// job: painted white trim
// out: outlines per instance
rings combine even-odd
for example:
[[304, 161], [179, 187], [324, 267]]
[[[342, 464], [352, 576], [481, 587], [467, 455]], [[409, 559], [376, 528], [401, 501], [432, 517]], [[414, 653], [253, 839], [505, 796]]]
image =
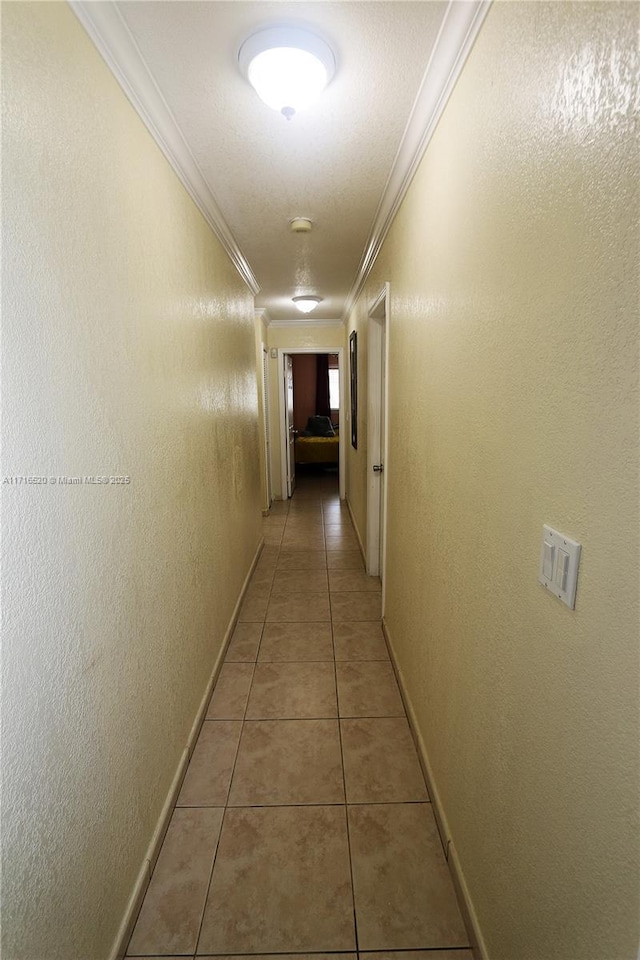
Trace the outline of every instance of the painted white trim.
[[368, 316], [372, 317], [376, 317], [386, 311], [386, 302], [388, 299], [390, 285], [387, 281], [374, 300], [368, 312]]
[[288, 429], [286, 409], [283, 386], [284, 384], [284, 356], [288, 351], [278, 348], [277, 362], [278, 406], [278, 421], [279, 427], [278, 432], [280, 447], [280, 476], [281, 496], [283, 501], [288, 501], [288, 489], [286, 463], [287, 453], [286, 446]]
[[386, 620], [383, 617], [382, 628], [390, 658], [404, 705], [418, 757], [424, 776], [436, 823], [443, 848], [475, 960], [489, 960], [489, 955], [485, 941], [481, 931], [478, 919], [460, 863], [452, 842], [450, 828], [435, 781], [425, 742], [418, 725], [414, 706], [407, 692], [403, 672], [400, 666]]
[[344, 327], [344, 322], [341, 318], [337, 320], [325, 320], [305, 321], [301, 320], [272, 322], [268, 324], [271, 328], [305, 329], [310, 326], [317, 327]]
[[123, 960], [146, 892], [150, 882], [151, 876], [159, 855], [187, 769], [189, 761], [205, 718], [211, 696], [240, 613], [240, 609], [264, 545], [264, 540], [261, 538], [249, 570], [246, 576], [223, 639], [220, 651], [216, 659], [206, 688], [166, 797], [153, 834], [129, 899], [108, 960]]
[[[390, 283], [386, 282], [368, 312], [367, 345], [368, 363], [367, 410], [367, 542], [366, 568], [369, 575], [380, 576], [382, 582], [382, 615], [385, 609], [386, 535], [388, 456], [388, 433], [389, 393], [388, 380]], [[372, 471], [375, 463], [382, 463], [384, 472], [381, 477]], [[384, 422], [384, 435], [381, 437], [381, 418]], [[381, 350], [384, 341], [384, 358]], [[385, 375], [382, 383], [383, 365]]]
[[[256, 295], [260, 287], [249, 263], [231, 232], [201, 171], [171, 111], [115, 3], [110, 0], [96, 3], [91, 0], [67, 0], [75, 14], [217, 237], [251, 291]], [[450, 0], [439, 31], [430, 60], [384, 189], [355, 279], [346, 301], [341, 323], [345, 321], [362, 289], [399, 207], [408, 189], [493, 0]], [[288, 326], [289, 322], [273, 324], [266, 320], [269, 326]], [[315, 321], [317, 326], [337, 321]]]
[[381, 415], [383, 399], [382, 394], [382, 344], [384, 319], [381, 321], [369, 315], [367, 329], [367, 358], [368, 362], [367, 405], [367, 445], [366, 468], [367, 531], [366, 540], [367, 547], [365, 560], [367, 572], [370, 576], [380, 576], [380, 540], [381, 484], [385, 484], [386, 478], [374, 472], [374, 465], [381, 464], [386, 470], [386, 460], [381, 442]]
[[256, 307], [254, 311], [257, 318], [263, 321], [268, 328], [271, 324], [271, 320], [270, 315], [267, 308], [261, 307]]
[[132, 892], [126, 906], [125, 913], [109, 956], [109, 960], [123, 960], [137, 917], [150, 882], [150, 866], [148, 857], [145, 856]]
[[70, 6], [137, 112], [232, 261], [240, 275], [255, 296], [259, 291], [260, 287], [249, 263], [232, 234], [183, 134], [115, 3], [108, 0], [98, 3], [87, 0], [68, 0]]
[[347, 507], [356, 537], [363, 562], [366, 566], [366, 553], [357, 523], [353, 511], [351, 504], [347, 496], [346, 501]]
[[[279, 380], [279, 388], [281, 415], [281, 478], [283, 498], [288, 500], [290, 486], [292, 497], [295, 490], [295, 460], [291, 463], [290, 437], [289, 430], [289, 412], [288, 408], [289, 394], [289, 385], [288, 368], [285, 375], [285, 356], [289, 355], [291, 351], [285, 351], [282, 356], [282, 360], [278, 355], [278, 369], [281, 373]], [[293, 367], [291, 367], [291, 380], [293, 393]], [[294, 441], [294, 458], [295, 456], [295, 439]], [[295, 394], [293, 402], [295, 406]]]
[[473, 906], [468, 887], [457, 853], [452, 841], [448, 845], [448, 853], [447, 860], [456, 895], [471, 944], [474, 960], [489, 960], [489, 955], [485, 940], [482, 935], [476, 913]]
[[386, 604], [386, 579], [388, 512], [389, 486], [389, 424], [390, 370], [389, 357], [391, 333], [391, 302], [390, 283], [386, 281], [384, 290], [385, 302], [385, 354], [384, 358], [385, 380], [383, 401], [384, 405], [384, 424], [383, 447], [384, 463], [386, 472], [383, 492], [382, 515], [382, 525], [383, 547], [381, 552], [382, 562], [381, 580], [382, 584], [381, 607], [383, 617]]
[[342, 320], [346, 320], [363, 288], [397, 212], [407, 192], [487, 14], [492, 0], [450, 0], [446, 11], [424, 76], [384, 189], [355, 279], [346, 301]]
[[265, 499], [263, 505], [263, 516], [268, 516], [272, 498], [271, 453], [270, 418], [269, 362], [269, 349], [267, 344], [261, 340], [260, 388], [262, 403], [262, 414], [259, 425], [260, 437], [264, 452], [265, 463], [264, 467]]
[[345, 385], [346, 379], [344, 357], [344, 348], [340, 346], [316, 346], [312, 347], [279, 347], [277, 362], [279, 389], [279, 426], [281, 458], [281, 480], [282, 500], [287, 500], [286, 492], [287, 488], [286, 477], [286, 443], [287, 433], [286, 410], [284, 399], [284, 392], [282, 388], [284, 381], [284, 356], [296, 354], [337, 354], [340, 380], [340, 432], [339, 455], [339, 498], [344, 501], [346, 494], [346, 449], [343, 434], [344, 411], [346, 410], [345, 397]]
[[339, 497], [341, 501], [346, 499], [346, 446], [347, 442], [346, 438], [347, 434], [345, 428], [346, 421], [344, 415], [347, 408], [346, 378], [346, 367], [344, 350], [341, 346], [337, 351], [338, 356], [339, 372], [340, 405], [339, 416], [339, 433], [340, 437], [339, 448]]

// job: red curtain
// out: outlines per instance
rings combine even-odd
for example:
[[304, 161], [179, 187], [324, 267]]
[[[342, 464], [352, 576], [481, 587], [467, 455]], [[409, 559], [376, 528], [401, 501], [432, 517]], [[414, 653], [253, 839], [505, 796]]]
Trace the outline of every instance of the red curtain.
[[316, 415], [331, 417], [331, 413], [329, 399], [329, 372], [328, 355], [319, 353], [316, 357]]

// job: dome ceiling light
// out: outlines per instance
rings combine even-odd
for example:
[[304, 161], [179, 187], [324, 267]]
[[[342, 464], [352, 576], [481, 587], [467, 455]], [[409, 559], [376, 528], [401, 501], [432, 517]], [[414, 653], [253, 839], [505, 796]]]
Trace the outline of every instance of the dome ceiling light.
[[289, 120], [316, 100], [333, 77], [335, 70], [335, 56], [326, 42], [306, 29], [294, 27], [271, 27], [259, 31], [249, 37], [241, 46], [238, 56], [240, 69], [261, 98], [267, 105], [280, 112]]
[[323, 299], [319, 297], [306, 295], [304, 296], [297, 296], [292, 298], [292, 299], [298, 310], [303, 313], [307, 314], [314, 310]]

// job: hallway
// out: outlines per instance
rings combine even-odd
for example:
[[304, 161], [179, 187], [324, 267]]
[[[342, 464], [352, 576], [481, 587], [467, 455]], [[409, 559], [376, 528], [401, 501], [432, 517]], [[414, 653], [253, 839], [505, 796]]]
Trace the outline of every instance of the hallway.
[[380, 960], [399, 950], [429, 950], [428, 960], [472, 960], [465, 935], [428, 797], [381, 628], [380, 581], [366, 575], [348, 512], [337, 496], [337, 477], [302, 477], [291, 502], [275, 502], [264, 524], [265, 545], [255, 570], [127, 953], [131, 957], [325, 954], [336, 951], [354, 958], [356, 951]]
[[[1, 0], [3, 249], [2, 806], [0, 954], [4, 960], [202, 959], [472, 960], [638, 960], [640, 865], [638, 713], [640, 600], [638, 258], [640, 247], [638, 2], [500, 3], [484, 0], [194, 3], [70, 0], [30, 3]], [[285, 503], [292, 430], [285, 435], [285, 356], [338, 355], [340, 479], [301, 477], [293, 498]], [[271, 107], [250, 82], [251, 52], [279, 32], [331, 54], [331, 76], [316, 103]], [[382, 558], [383, 585], [366, 576], [360, 556]]]

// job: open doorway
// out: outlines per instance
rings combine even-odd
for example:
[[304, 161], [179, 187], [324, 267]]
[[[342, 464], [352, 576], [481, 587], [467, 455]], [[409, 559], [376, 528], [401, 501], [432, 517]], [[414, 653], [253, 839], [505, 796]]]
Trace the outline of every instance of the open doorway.
[[283, 494], [290, 497], [295, 487], [296, 473], [338, 474], [340, 497], [344, 500], [344, 448], [341, 436], [341, 420], [344, 408], [343, 359], [343, 348], [323, 351], [311, 348], [280, 348], [279, 359], [282, 484]]

